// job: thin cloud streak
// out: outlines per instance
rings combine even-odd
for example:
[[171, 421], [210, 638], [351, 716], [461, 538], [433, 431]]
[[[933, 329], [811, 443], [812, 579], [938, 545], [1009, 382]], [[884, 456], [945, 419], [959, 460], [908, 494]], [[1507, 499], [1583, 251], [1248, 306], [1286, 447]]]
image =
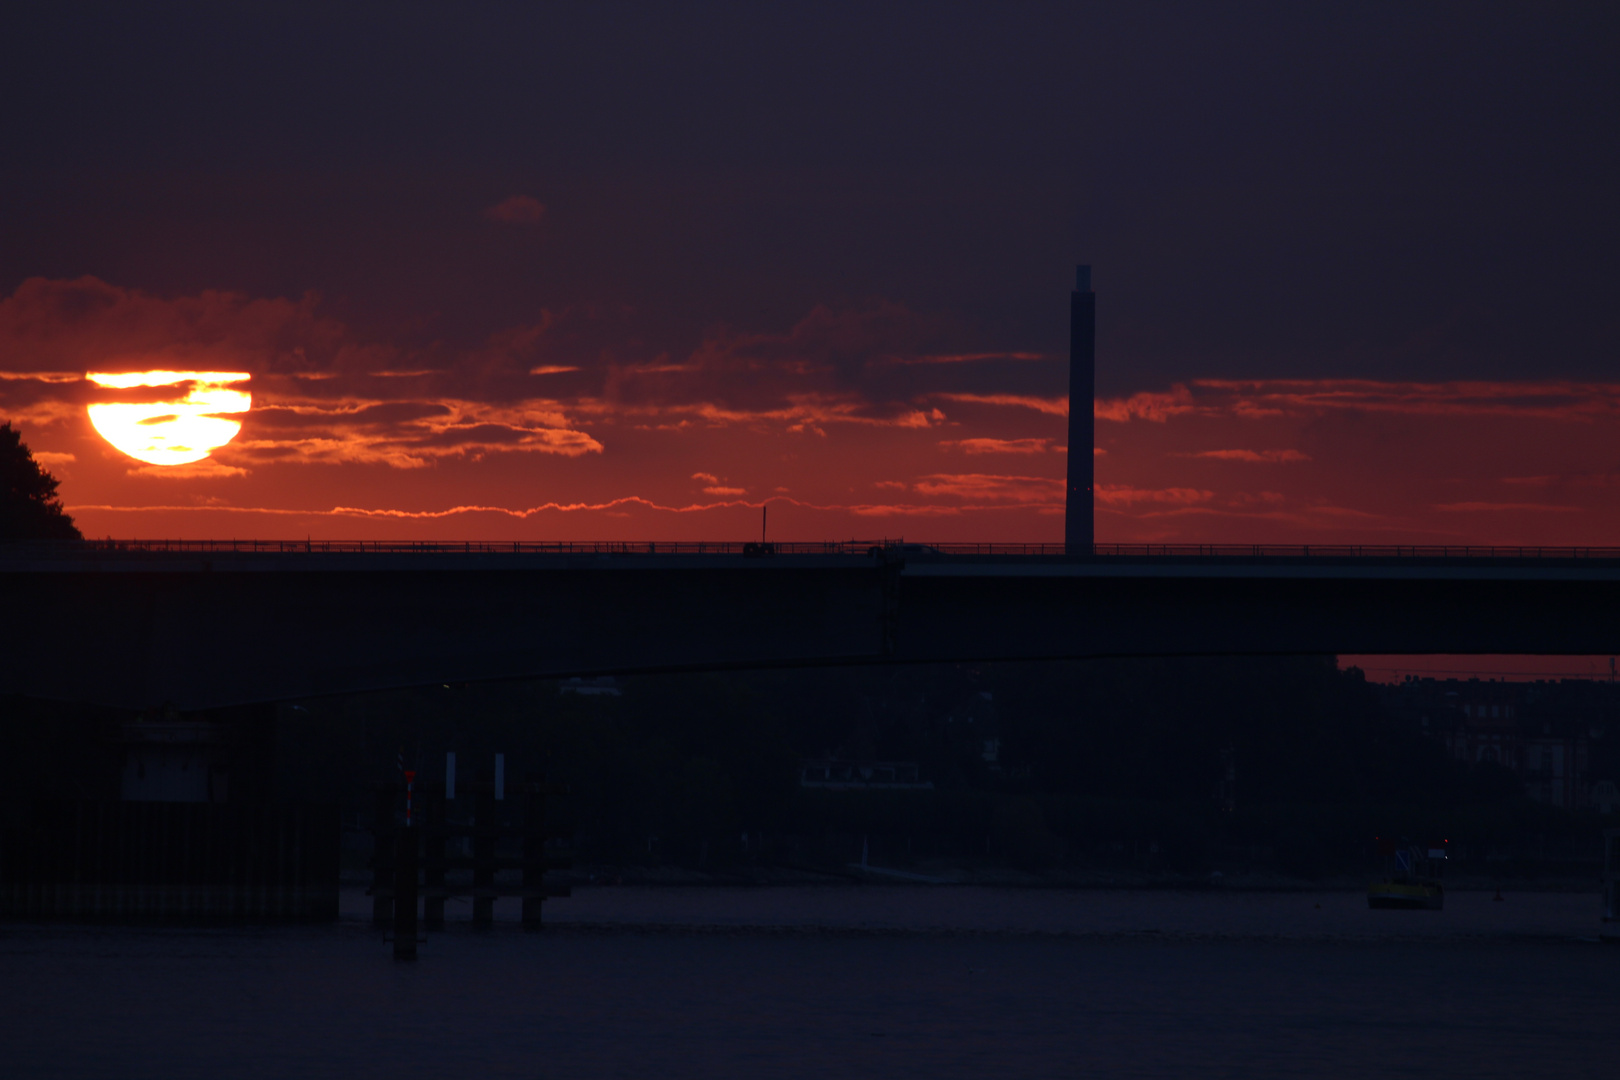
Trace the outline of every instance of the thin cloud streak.
[[1025, 409], [1056, 416], [1068, 416], [1068, 398], [1043, 398], [1035, 396], [991, 393], [937, 392], [929, 396], [942, 400]]
[[1258, 380], [1197, 379], [1188, 384], [1175, 384], [1169, 391], [1144, 391], [1124, 398], [1097, 400], [1093, 414], [1099, 419], [1122, 423], [1138, 419], [1162, 424], [1173, 417], [1226, 415], [1252, 419], [1314, 415], [1332, 412], [1357, 412], [1433, 416], [1516, 417], [1549, 420], [1592, 420], [1620, 416], [1620, 384], [1566, 381], [1463, 381], [1439, 383], [1413, 383], [1330, 378]]
[[1050, 439], [1041, 438], [1005, 439], [981, 437], [956, 440], [941, 441], [939, 445], [943, 450], [959, 449], [970, 455], [991, 454], [1015, 454], [1024, 455], [1045, 453], [1049, 447]]
[[926, 355], [890, 358], [889, 362], [902, 365], [950, 364], [977, 363], [991, 361], [1035, 362], [1059, 359], [1048, 354], [1029, 352], [981, 352], [975, 353]]
[[1549, 420], [1592, 420], [1620, 416], [1620, 384], [1565, 381], [1463, 381], [1439, 383], [1408, 383], [1345, 379], [1290, 380], [1231, 380], [1201, 379], [1192, 384], [1199, 389], [1216, 392], [1207, 407], [1253, 417], [1341, 410], [1426, 416], [1516, 417]]
[[1467, 501], [1463, 502], [1435, 504], [1434, 509], [1443, 512], [1453, 513], [1460, 512], [1577, 512], [1582, 508], [1572, 506], [1536, 503], [1508, 503], [1481, 501]]
[[127, 475], [177, 481], [201, 478], [246, 477], [250, 471], [244, 468], [228, 465], [215, 460], [206, 460], [177, 465], [145, 465], [127, 469]]
[[1057, 478], [972, 473], [968, 474], [936, 474], [924, 477], [914, 483], [913, 490], [928, 496], [950, 496], [984, 500], [1061, 505], [1065, 484], [1064, 480]]
[[1096, 484], [1095, 489], [1096, 500], [1101, 504], [1108, 506], [1129, 506], [1137, 503], [1174, 504], [1185, 504], [1205, 502], [1215, 497], [1215, 492], [1208, 490], [1185, 488], [1141, 489], [1126, 485]]
[[1191, 392], [1183, 385], [1178, 384], [1168, 392], [1141, 392], [1122, 399], [1099, 399], [1093, 403], [1094, 418], [1118, 422], [1140, 419], [1162, 424], [1172, 417], [1196, 411]]
[[83, 380], [84, 376], [72, 373], [56, 372], [13, 372], [0, 370], [0, 380], [11, 381], [31, 381], [49, 384], [75, 383]]
[[1290, 449], [1256, 451], [1244, 449], [1227, 449], [1190, 452], [1176, 455], [1189, 458], [1254, 463], [1280, 463], [1303, 462], [1312, 460], [1310, 456], [1299, 451]]
[[375, 519], [436, 520], [475, 514], [491, 514], [514, 519], [526, 519], [549, 513], [571, 514], [610, 511], [632, 506], [662, 513], [688, 514], [781, 505], [814, 511], [849, 513], [864, 516], [958, 516], [969, 513], [1029, 509], [1025, 506], [993, 503], [955, 505], [920, 503], [855, 504], [817, 503], [777, 495], [756, 501], [729, 499], [715, 502], [672, 505], [639, 496], [625, 496], [599, 502], [552, 502], [519, 509], [495, 505], [460, 505], [440, 510], [413, 510], [335, 506], [328, 509], [303, 509], [282, 507], [244, 506], [221, 503], [128, 505], [106, 504], [76, 504], [65, 507], [71, 512], [153, 513], [196, 512], [264, 515], [282, 517], [345, 517]]

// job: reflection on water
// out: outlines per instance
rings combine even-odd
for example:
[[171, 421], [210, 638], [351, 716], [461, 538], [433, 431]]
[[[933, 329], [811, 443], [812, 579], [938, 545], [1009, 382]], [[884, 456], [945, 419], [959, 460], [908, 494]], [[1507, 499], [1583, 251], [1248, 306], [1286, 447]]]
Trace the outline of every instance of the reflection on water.
[[1444, 912], [1369, 912], [1356, 894], [1202, 894], [917, 888], [599, 889], [548, 906], [551, 931], [527, 936], [508, 923], [482, 935], [463, 925], [428, 937], [417, 965], [398, 965], [362, 918], [364, 896], [346, 898], [352, 917], [334, 927], [212, 931], [18, 925], [0, 926], [0, 1074], [7, 1077], [366, 1076], [1069, 1076], [1091, 1071], [1132, 1076], [1611, 1076], [1620, 1047], [1620, 948], [1580, 940], [1596, 929], [1595, 898], [1585, 895], [1453, 894]]

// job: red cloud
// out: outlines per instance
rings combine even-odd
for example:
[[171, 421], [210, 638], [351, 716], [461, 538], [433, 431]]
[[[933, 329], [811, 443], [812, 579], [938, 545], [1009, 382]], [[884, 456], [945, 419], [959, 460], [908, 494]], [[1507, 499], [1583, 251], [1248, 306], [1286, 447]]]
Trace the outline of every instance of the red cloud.
[[642, 363], [612, 365], [602, 392], [603, 402], [617, 408], [691, 411], [710, 422], [783, 424], [791, 430], [823, 431], [831, 423], [897, 424], [921, 428], [945, 420], [944, 413], [922, 406], [917, 372], [897, 368], [897, 362], [925, 355], [949, 332], [944, 320], [921, 315], [894, 303], [874, 303], [858, 309], [838, 310], [819, 305], [785, 333], [742, 333], [724, 327], [713, 330], [683, 361], [663, 354]]
[[939, 444], [943, 449], [958, 448], [971, 455], [992, 453], [1037, 454], [1045, 452], [1051, 440], [1042, 438], [1004, 439], [982, 437], [957, 440], [943, 441]]
[[1057, 416], [1068, 416], [1068, 398], [1043, 398], [1035, 396], [991, 393], [939, 392], [931, 395], [940, 399], [998, 406], [1022, 408]]
[[997, 502], [1042, 503], [1061, 503], [1065, 484], [1063, 480], [1056, 478], [979, 474], [934, 474], [920, 479], [914, 486], [917, 492], [930, 496], [947, 496]]
[[506, 224], [519, 225], [533, 225], [541, 222], [546, 213], [546, 207], [536, 199], [525, 195], [514, 195], [486, 209], [484, 214], [488, 219]]
[[1142, 392], [1123, 399], [1100, 399], [1094, 402], [1093, 413], [1096, 418], [1122, 422], [1137, 418], [1162, 423], [1171, 417], [1193, 412], [1195, 408], [1192, 395], [1186, 386], [1178, 384], [1166, 393]]
[[1242, 449], [1199, 451], [1184, 455], [1188, 457], [1254, 463], [1276, 463], [1299, 462], [1311, 460], [1310, 456], [1299, 451], [1290, 449], [1257, 451]]
[[127, 475], [134, 476], [179, 480], [248, 476], [249, 470], [234, 466], [225, 465], [213, 460], [203, 460], [196, 462], [171, 466], [145, 465], [129, 469]]
[[1504, 416], [1586, 420], [1620, 415], [1620, 384], [1561, 381], [1402, 383], [1347, 379], [1294, 380], [1203, 380], [1196, 380], [1193, 385], [1208, 395], [1199, 404], [1204, 408], [1254, 417], [1317, 413], [1342, 410], [1436, 416]]
[[1533, 503], [1509, 503], [1482, 501], [1467, 501], [1435, 505], [1434, 509], [1444, 512], [1575, 512], [1581, 509], [1573, 506]]
[[977, 353], [942, 354], [894, 357], [891, 362], [905, 365], [918, 364], [949, 364], [972, 363], [991, 361], [1016, 361], [1020, 362], [1053, 360], [1058, 358], [1045, 354], [1028, 352], [981, 352]]
[[141, 291], [113, 286], [91, 276], [66, 281], [35, 278], [24, 281], [11, 296], [0, 300], [0, 355], [8, 365], [27, 368], [28, 378], [58, 380], [47, 373], [141, 370], [152, 368], [292, 373], [329, 368], [357, 352], [341, 324], [316, 314], [317, 300], [311, 293], [297, 300], [249, 298], [241, 294], [209, 290], [193, 296], [166, 300]]
[[1189, 505], [1207, 502], [1215, 497], [1214, 491], [1185, 488], [1143, 489], [1124, 485], [1097, 484], [1095, 488], [1097, 502], [1107, 505], [1129, 505], [1139, 503]]
[[603, 443], [574, 427], [555, 403], [534, 401], [505, 404], [453, 399], [388, 401], [348, 398], [332, 401], [295, 397], [285, 392], [276, 402], [247, 414], [244, 433], [224, 456], [232, 460], [310, 464], [385, 464], [397, 468], [420, 468], [448, 458], [479, 458], [496, 453], [537, 453], [570, 456], [602, 452]]
[[1126, 398], [1098, 400], [1093, 407], [1096, 418], [1122, 422], [1137, 418], [1163, 423], [1172, 417], [1190, 415], [1227, 415], [1255, 419], [1346, 411], [1439, 416], [1508, 416], [1550, 419], [1584, 419], [1620, 415], [1620, 384], [1560, 381], [1404, 383], [1348, 379], [1315, 379], [1243, 380], [1199, 379], [1164, 392], [1141, 392]]

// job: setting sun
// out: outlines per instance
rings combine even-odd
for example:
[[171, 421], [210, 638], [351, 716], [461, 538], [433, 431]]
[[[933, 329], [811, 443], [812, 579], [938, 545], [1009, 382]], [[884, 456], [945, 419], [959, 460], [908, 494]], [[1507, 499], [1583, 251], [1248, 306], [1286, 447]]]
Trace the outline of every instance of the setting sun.
[[90, 373], [85, 377], [97, 386], [124, 390], [141, 387], [174, 387], [172, 391], [156, 400], [96, 403], [88, 405], [89, 420], [103, 439], [122, 452], [141, 461], [160, 466], [180, 465], [200, 461], [235, 437], [243, 424], [227, 415], [247, 412], [252, 401], [248, 392], [230, 385], [249, 381], [247, 373], [152, 371], [120, 374]]

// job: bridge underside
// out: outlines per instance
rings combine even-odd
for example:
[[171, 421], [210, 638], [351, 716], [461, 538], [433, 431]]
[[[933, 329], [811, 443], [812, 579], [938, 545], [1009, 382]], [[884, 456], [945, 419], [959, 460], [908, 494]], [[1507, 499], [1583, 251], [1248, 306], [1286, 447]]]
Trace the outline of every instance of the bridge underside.
[[1620, 653], [1620, 564], [1605, 560], [1338, 560], [914, 558], [905, 563], [863, 556], [377, 557], [331, 555], [119, 557], [107, 555], [0, 567], [10, 617], [0, 632], [0, 692], [126, 708], [170, 705], [183, 711], [444, 682], [751, 667], [1049, 659], [1136, 655], [1488, 653]]
[[1352, 574], [1253, 576], [1229, 572], [1218, 575], [1094, 576], [1007, 579], [928, 577], [902, 579], [899, 654], [908, 659], [1008, 659], [1092, 657], [1115, 655], [1460, 654], [1605, 654], [1620, 646], [1620, 621], [1615, 618], [1620, 581], [1532, 580], [1484, 577], [1423, 578]]

